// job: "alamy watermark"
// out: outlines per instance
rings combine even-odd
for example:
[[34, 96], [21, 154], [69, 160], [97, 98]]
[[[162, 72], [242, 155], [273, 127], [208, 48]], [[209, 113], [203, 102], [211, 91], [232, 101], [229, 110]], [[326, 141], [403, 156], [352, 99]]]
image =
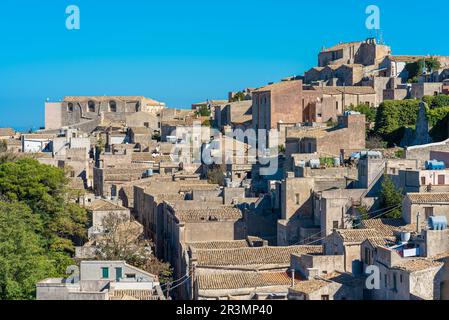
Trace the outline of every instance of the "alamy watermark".
[[365, 25], [368, 30], [380, 30], [381, 27], [380, 22], [380, 9], [378, 6], [374, 5], [370, 5], [366, 8], [365, 12], [368, 16], [365, 21]]
[[80, 17], [80, 10], [78, 6], [74, 5], [71, 5], [67, 7], [65, 12], [67, 16], [65, 25], [68, 30], [80, 30], [80, 22], [81, 24]]
[[168, 138], [174, 145], [171, 152], [172, 160], [186, 164], [225, 165], [249, 165], [260, 164], [260, 175], [263, 176], [275, 175], [278, 171], [279, 139], [279, 134], [277, 130], [251, 129], [244, 129], [227, 130], [224, 135], [217, 129], [203, 126], [198, 122], [188, 127], [177, 127]]

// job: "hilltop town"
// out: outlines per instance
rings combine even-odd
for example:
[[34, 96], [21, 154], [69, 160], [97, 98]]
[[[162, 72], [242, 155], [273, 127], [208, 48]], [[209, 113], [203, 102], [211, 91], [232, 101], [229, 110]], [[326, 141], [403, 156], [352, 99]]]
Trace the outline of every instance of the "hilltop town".
[[[89, 224], [86, 238], [78, 241], [72, 257], [76, 263], [71, 277], [40, 279], [36, 284], [36, 300], [267, 300], [449, 300], [449, 56], [396, 56], [389, 46], [371, 39], [340, 44], [319, 51], [317, 65], [300, 76], [293, 76], [261, 86], [228, 93], [226, 101], [215, 97], [193, 104], [190, 109], [170, 109], [165, 103], [141, 96], [67, 96], [61, 101], [45, 102], [45, 128], [36, 132], [20, 133], [8, 128], [0, 128], [0, 151], [12, 159], [32, 158], [43, 164], [65, 170], [71, 195], [70, 202], [88, 211]], [[142, 249], [153, 257], [146, 268], [133, 264], [137, 251]], [[151, 263], [168, 265], [168, 278]]]

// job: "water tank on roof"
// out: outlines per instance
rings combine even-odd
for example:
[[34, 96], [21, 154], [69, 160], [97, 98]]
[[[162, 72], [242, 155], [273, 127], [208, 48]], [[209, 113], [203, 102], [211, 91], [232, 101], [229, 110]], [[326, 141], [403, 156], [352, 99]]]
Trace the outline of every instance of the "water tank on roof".
[[428, 221], [431, 230], [442, 230], [446, 229], [448, 225], [447, 218], [444, 216], [431, 216]]
[[306, 165], [306, 161], [304, 160], [300, 160], [298, 163], [298, 167], [304, 168]]
[[145, 177], [152, 177], [154, 174], [152, 169], [147, 169], [144, 174]]
[[310, 168], [315, 169], [321, 168], [320, 167], [320, 160], [318, 159], [311, 159], [309, 162]]
[[339, 167], [341, 165], [341, 161], [339, 157], [335, 157], [333, 160], [333, 163], [335, 167]]
[[425, 166], [426, 170], [442, 170], [446, 169], [445, 163], [440, 161], [434, 160], [430, 160], [432, 161], [426, 161]]
[[401, 235], [401, 242], [403, 243], [407, 243], [409, 242], [411, 237], [411, 233], [409, 232], [401, 232], [400, 237]]

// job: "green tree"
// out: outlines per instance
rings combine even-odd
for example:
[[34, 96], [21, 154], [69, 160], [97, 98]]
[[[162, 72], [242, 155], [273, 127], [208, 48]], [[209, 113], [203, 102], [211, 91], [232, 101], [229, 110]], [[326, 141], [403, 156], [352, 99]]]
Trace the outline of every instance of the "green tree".
[[405, 67], [409, 75], [407, 76], [409, 77], [408, 82], [417, 82], [418, 78], [418, 76], [423, 72], [421, 71], [425, 68], [427, 72], [439, 70], [441, 68], [441, 64], [439, 60], [436, 58], [430, 57], [428, 58], [422, 58], [415, 62], [408, 63]]
[[237, 102], [245, 100], [245, 96], [244, 92], [239, 92], [234, 95], [234, 96], [231, 100], [231, 102]]
[[423, 101], [427, 103], [429, 107], [429, 108], [433, 109], [434, 108], [449, 107], [449, 95], [441, 94], [434, 96], [425, 96], [423, 97]]
[[58, 261], [59, 271], [64, 272], [67, 265], [72, 263], [70, 256], [74, 251], [74, 243], [80, 243], [85, 239], [88, 220], [86, 210], [69, 201], [67, 184], [68, 180], [63, 169], [41, 164], [36, 160], [29, 158], [22, 158], [16, 161], [0, 164], [0, 193], [7, 201], [18, 202], [28, 206], [39, 220], [43, 228], [35, 232], [44, 239], [49, 255]]
[[196, 110], [195, 114], [198, 116], [205, 117], [209, 117], [211, 114], [211, 112], [207, 105], [202, 105]]
[[172, 271], [169, 264], [158, 260], [153, 254], [151, 249], [154, 245], [143, 237], [143, 229], [141, 225], [117, 214], [109, 214], [104, 218], [102, 223], [106, 231], [105, 234], [99, 237], [96, 242], [97, 246], [96, 254], [96, 258], [100, 260], [123, 260], [132, 265], [159, 276], [161, 284], [172, 280]]
[[387, 218], [400, 218], [401, 216], [402, 205], [403, 197], [402, 190], [396, 188], [393, 181], [389, 176], [385, 175], [382, 183], [382, 187], [380, 197], [381, 208], [390, 210], [394, 207], [398, 207], [396, 208], [384, 216]]
[[32, 213], [31, 209], [24, 204], [1, 201], [0, 204], [0, 300], [27, 300], [34, 299], [35, 295], [35, 285], [39, 280], [58, 275], [55, 266], [55, 261], [48, 256], [45, 249], [45, 242], [38, 234], [42, 232], [43, 226], [38, 216]]
[[355, 111], [365, 115], [366, 117], [366, 121], [370, 123], [374, 123], [376, 120], [377, 108], [371, 106], [367, 104], [358, 104], [360, 105], [350, 107], [349, 110]]

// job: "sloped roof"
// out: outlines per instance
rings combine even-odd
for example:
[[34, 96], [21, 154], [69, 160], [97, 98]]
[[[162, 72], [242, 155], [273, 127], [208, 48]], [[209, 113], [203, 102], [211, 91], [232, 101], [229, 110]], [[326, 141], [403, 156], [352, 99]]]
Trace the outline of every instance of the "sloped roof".
[[443, 266], [443, 262], [436, 261], [432, 259], [422, 258], [418, 259], [409, 260], [401, 264], [394, 267], [396, 269], [397, 269], [409, 272], [413, 272], [422, 271], [427, 269], [434, 268], [441, 266]]
[[187, 243], [187, 245], [194, 249], [227, 249], [244, 248], [249, 247], [249, 244], [247, 240], [234, 240], [232, 241], [217, 241], [199, 242]]
[[218, 290], [248, 288], [256, 288], [276, 286], [289, 286], [291, 283], [291, 279], [287, 272], [242, 272], [240, 273], [206, 274], [197, 276], [198, 285], [200, 290]]
[[339, 234], [343, 240], [343, 242], [350, 243], [361, 243], [367, 239], [370, 238], [381, 238], [381, 236], [377, 230], [373, 229], [339, 229], [335, 231]]
[[0, 136], [14, 136], [15, 134], [15, 130], [11, 128], [0, 128]]
[[254, 265], [277, 264], [290, 264], [290, 259], [292, 254], [322, 254], [323, 250], [322, 246], [291, 246], [287, 247], [254, 247], [233, 249], [201, 250], [196, 251], [197, 260], [199, 266], [237, 266]]
[[294, 84], [298, 84], [298, 85], [302, 83], [302, 81], [298, 80], [295, 80], [291, 81], [283, 81], [270, 84], [259, 88], [253, 91], [254, 92], [261, 92], [274, 90], [289, 86], [293, 85]]
[[237, 220], [242, 218], [242, 214], [241, 210], [233, 207], [223, 207], [219, 208], [211, 208], [197, 209], [175, 210], [175, 215], [180, 221], [187, 222], [214, 221], [231, 220]]
[[88, 208], [89, 210], [94, 211], [124, 211], [129, 209], [126, 209], [126, 208], [103, 199], [98, 199], [94, 201], [93, 201], [89, 207]]
[[449, 193], [409, 193], [405, 196], [408, 197], [412, 203], [449, 203]]
[[400, 219], [394, 219], [382, 218], [380, 219], [373, 219], [363, 220], [361, 223], [362, 227], [366, 229], [374, 229], [378, 232], [379, 236], [394, 236], [394, 232], [399, 230], [400, 227], [404, 227], [407, 225], [403, 219], [399, 218]]
[[297, 293], [302, 293], [309, 294], [314, 292], [318, 290], [331, 284], [331, 283], [332, 282], [319, 279], [313, 279], [311, 280], [301, 281], [297, 283], [294, 287], [290, 288], [290, 292]]
[[367, 86], [322, 86], [324, 87], [318, 86], [312, 86], [313, 90], [318, 91], [323, 94], [331, 95], [346, 94], [360, 95], [375, 94], [376, 92], [373, 87]]

